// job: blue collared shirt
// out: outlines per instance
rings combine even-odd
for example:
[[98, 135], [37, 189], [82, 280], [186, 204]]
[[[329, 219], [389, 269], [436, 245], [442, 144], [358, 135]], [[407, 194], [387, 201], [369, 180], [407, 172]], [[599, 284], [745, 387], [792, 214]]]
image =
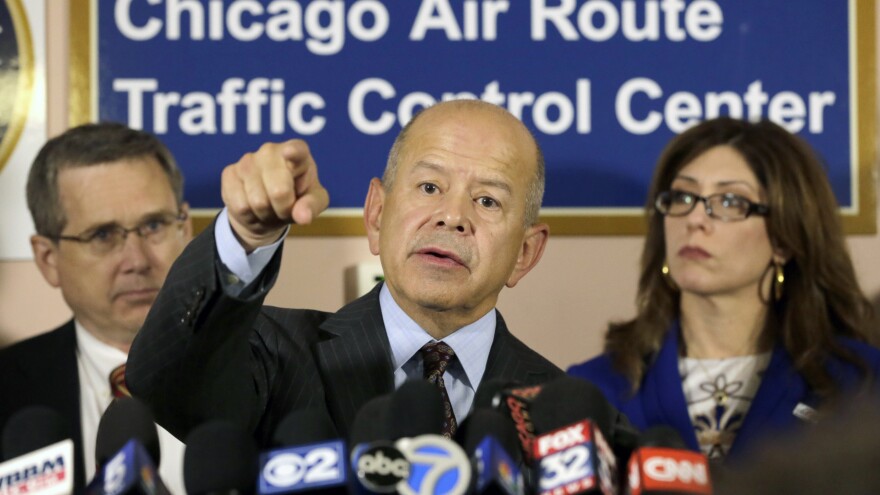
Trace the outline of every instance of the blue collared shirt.
[[[442, 340], [455, 351], [457, 360], [452, 362], [445, 372], [443, 377], [454, 412], [459, 423], [466, 416], [472, 406], [473, 400], [486, 368], [489, 351], [493, 342], [496, 324], [496, 311], [492, 309], [478, 320], [460, 329]], [[386, 285], [380, 290], [380, 306], [393, 360], [395, 388], [409, 379], [423, 379], [423, 364], [418, 352], [423, 345], [435, 340], [399, 307]], [[224, 207], [215, 224], [215, 241], [220, 261], [230, 273], [221, 281], [226, 292], [235, 297], [241, 290], [256, 279], [267, 265], [283, 241], [284, 236], [271, 245], [259, 248], [248, 255], [235, 237], [229, 224], [227, 211]]]
[[[489, 351], [493, 342], [496, 323], [496, 313], [494, 309], [473, 323], [459, 329], [442, 340], [456, 353], [457, 360], [451, 362], [444, 374], [443, 379], [457, 419], [459, 423], [467, 414], [471, 408], [476, 390], [485, 372]], [[380, 290], [380, 306], [393, 357], [395, 386], [398, 387], [408, 379], [423, 379], [423, 364], [418, 352], [422, 346], [435, 340], [400, 308], [394, 300], [386, 284]]]

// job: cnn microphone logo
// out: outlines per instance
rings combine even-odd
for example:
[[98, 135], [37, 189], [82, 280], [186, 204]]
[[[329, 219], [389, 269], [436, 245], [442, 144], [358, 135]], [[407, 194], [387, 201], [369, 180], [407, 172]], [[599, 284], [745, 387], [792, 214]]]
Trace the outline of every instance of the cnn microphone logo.
[[706, 457], [699, 453], [665, 448], [643, 448], [637, 451], [638, 457], [636, 464], [632, 466], [629, 478], [631, 493], [635, 495], [649, 491], [667, 491], [679, 493], [711, 494], [711, 485]]

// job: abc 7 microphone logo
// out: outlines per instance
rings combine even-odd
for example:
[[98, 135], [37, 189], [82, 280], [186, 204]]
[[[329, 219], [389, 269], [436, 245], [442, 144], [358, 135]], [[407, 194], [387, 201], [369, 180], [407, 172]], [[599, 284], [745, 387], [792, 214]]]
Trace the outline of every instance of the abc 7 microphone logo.
[[438, 435], [424, 435], [416, 437], [398, 440], [393, 446], [389, 444], [369, 447], [353, 460], [357, 475], [363, 485], [376, 492], [409, 495], [444, 494], [453, 495], [464, 494], [469, 486], [471, 477], [471, 470], [469, 460], [461, 448], [450, 440]]

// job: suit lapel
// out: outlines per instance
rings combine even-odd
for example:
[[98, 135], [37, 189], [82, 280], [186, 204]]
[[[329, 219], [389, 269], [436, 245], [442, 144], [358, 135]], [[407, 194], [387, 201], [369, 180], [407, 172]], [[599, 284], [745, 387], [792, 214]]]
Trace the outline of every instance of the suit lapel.
[[[315, 345], [315, 353], [325, 389], [326, 400], [335, 423], [345, 430], [340, 432], [347, 437], [355, 416], [362, 406], [373, 397], [394, 392], [393, 360], [379, 304], [380, 284], [368, 294], [344, 307], [324, 322], [320, 327], [325, 333], [324, 339]], [[549, 370], [553, 367], [530, 350], [510, 333], [501, 315], [497, 313], [495, 334], [481, 384], [493, 379], [498, 379], [530, 385], [546, 382], [551, 377]]]
[[678, 365], [678, 342], [680, 329], [677, 321], [667, 333], [661, 349], [656, 357], [656, 361], [653, 365], [649, 365], [643, 382], [642, 403], [647, 424], [652, 425], [658, 424], [672, 426], [680, 432], [687, 432], [682, 438], [692, 450], [699, 450], [699, 446], [687, 406]]
[[772, 424], [783, 425], [791, 423], [791, 418], [798, 403], [803, 402], [810, 407], [818, 407], [815, 402], [808, 399], [810, 393], [805, 381], [798, 373], [794, 372], [794, 366], [783, 346], [775, 346], [769, 365], [761, 379], [761, 383], [741, 426], [737, 433], [729, 455], [734, 457], [742, 449], [737, 446], [752, 444], [754, 439], [760, 437], [762, 432], [770, 428]]
[[502, 316], [496, 311], [497, 320], [495, 333], [481, 385], [493, 379], [511, 381], [529, 385], [546, 382], [550, 377], [546, 367], [543, 363], [534, 362], [532, 353], [520, 352], [520, 348], [525, 346], [510, 333]]
[[321, 326], [327, 338], [317, 343], [315, 350], [329, 408], [336, 424], [345, 429], [342, 434], [347, 436], [354, 418], [361, 406], [373, 397], [392, 392], [394, 385], [391, 352], [379, 305], [379, 285], [370, 293], [346, 306], [325, 321]]
[[72, 320], [50, 333], [42, 343], [38, 354], [25, 356], [21, 366], [30, 376], [22, 381], [36, 385], [29, 390], [33, 393], [30, 399], [21, 402], [25, 404], [44, 404], [60, 413], [68, 421], [74, 444], [74, 463], [75, 467], [74, 480], [75, 492], [81, 493], [86, 481], [84, 466], [84, 457], [81, 426], [80, 393], [79, 376], [76, 355], [77, 344], [74, 324]]

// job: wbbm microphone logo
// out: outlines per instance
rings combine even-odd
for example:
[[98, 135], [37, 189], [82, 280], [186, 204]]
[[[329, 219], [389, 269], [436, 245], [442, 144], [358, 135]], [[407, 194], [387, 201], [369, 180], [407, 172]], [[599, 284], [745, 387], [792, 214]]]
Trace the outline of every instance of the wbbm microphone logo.
[[344, 444], [340, 440], [322, 443], [275, 450], [261, 456], [262, 469], [259, 477], [258, 494], [264, 495], [313, 490], [327, 485], [344, 484], [346, 477]]
[[25, 124], [27, 118], [34, 78], [33, 65], [33, 50], [28, 22], [21, 0], [3, 0], [0, 4], [0, 92], [3, 96], [0, 100], [0, 171], [4, 167], [17, 143]]

